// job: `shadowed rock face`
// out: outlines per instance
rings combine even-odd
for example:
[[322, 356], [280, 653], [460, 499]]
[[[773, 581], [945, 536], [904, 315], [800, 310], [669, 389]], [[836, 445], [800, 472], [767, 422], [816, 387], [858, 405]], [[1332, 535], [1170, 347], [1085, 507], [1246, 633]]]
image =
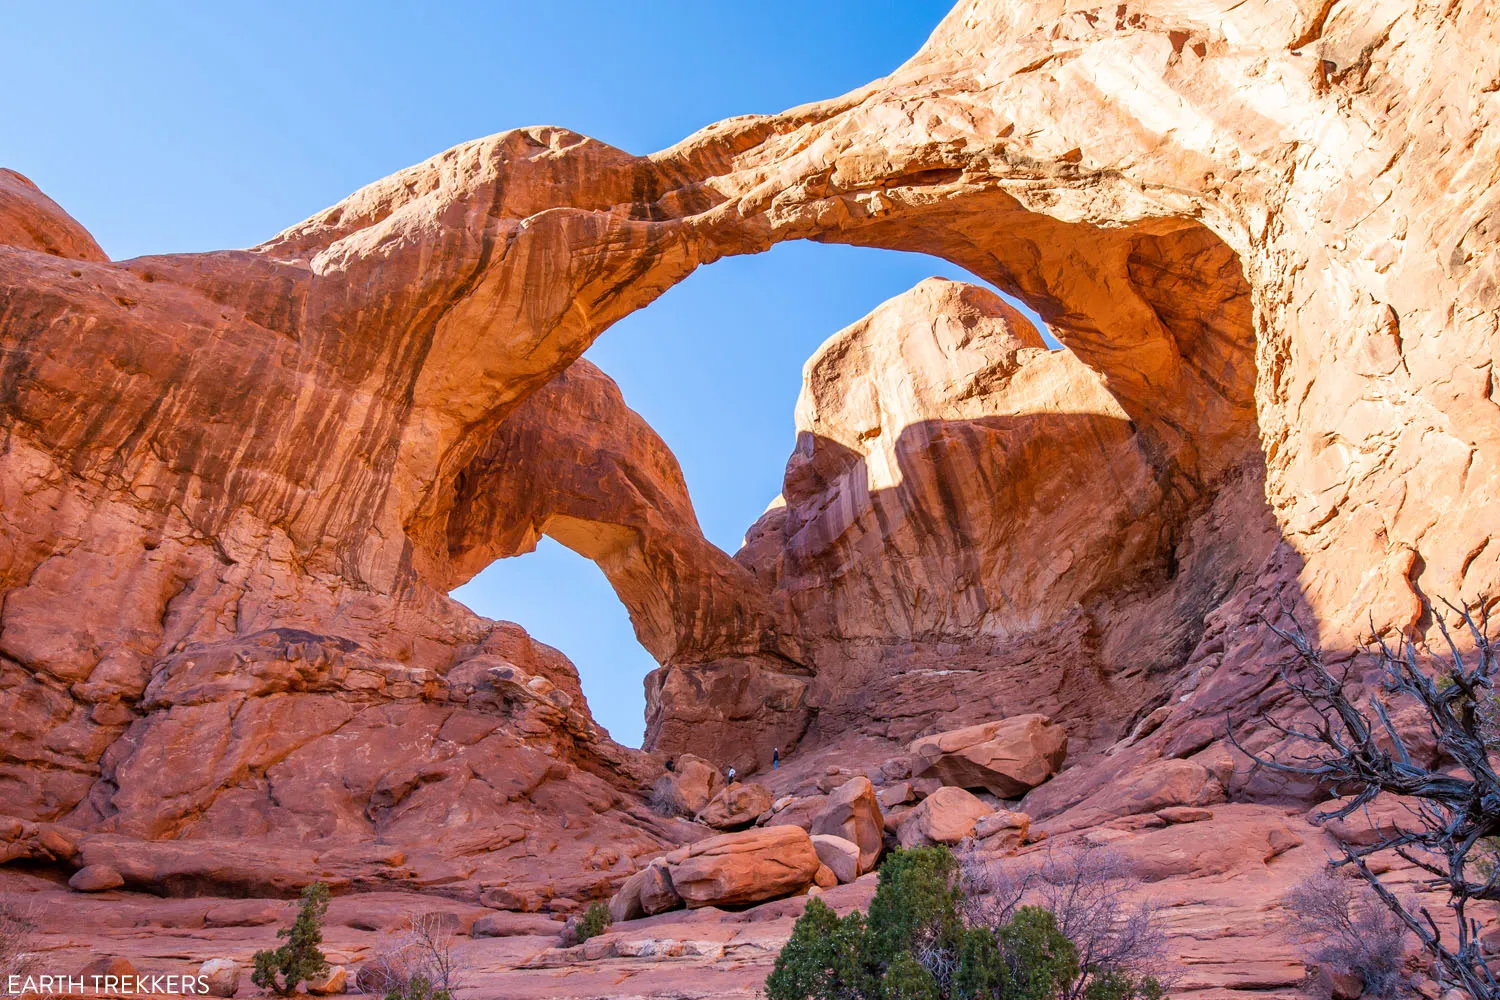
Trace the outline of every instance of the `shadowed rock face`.
[[[357, 886], [434, 887], [516, 909], [602, 893], [645, 856], [691, 835], [640, 810], [637, 791], [660, 771], [650, 757], [618, 749], [590, 721], [571, 665], [512, 626], [479, 620], [444, 595], [491, 559], [528, 550], [543, 531], [601, 562], [663, 668], [650, 681], [652, 745], [754, 763], [802, 738], [805, 751], [855, 738], [892, 743], [994, 717], [1040, 711], [1068, 726], [1073, 766], [1027, 795], [1025, 813], [1070, 828], [1119, 812], [1106, 793], [1114, 775], [1164, 807], [1277, 792], [1233, 773], [1218, 720], [1245, 715], [1272, 675], [1257, 613], [1299, 601], [1330, 643], [1420, 619], [1418, 593], [1474, 598], [1497, 585], [1497, 469], [1494, 61], [1497, 26], [1481, 6], [1153, 3], [1106, 9], [980, 0], [959, 5], [910, 63], [858, 92], [777, 115], [731, 118], [647, 158], [557, 128], [527, 128], [467, 143], [381, 181], [253, 249], [108, 262], [80, 226], [13, 172], [0, 179], [0, 801], [26, 822], [62, 820], [86, 833], [80, 854], [144, 884], [284, 892], [318, 873]], [[671, 456], [580, 353], [611, 324], [705, 263], [799, 237], [942, 255], [1034, 305], [1070, 353], [1046, 353], [1018, 317], [979, 289], [926, 284], [837, 336], [810, 364], [784, 495], [733, 560], [703, 543]], [[1132, 719], [1161, 704], [1172, 710], [1131, 739]], [[236, 851], [174, 849], [232, 834]]]

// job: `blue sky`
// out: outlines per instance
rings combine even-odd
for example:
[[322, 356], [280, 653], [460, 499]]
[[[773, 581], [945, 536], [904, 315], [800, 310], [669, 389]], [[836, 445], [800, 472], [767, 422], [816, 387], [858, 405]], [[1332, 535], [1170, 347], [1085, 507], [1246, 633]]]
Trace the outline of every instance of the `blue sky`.
[[[536, 3], [22, 4], [6, 10], [7, 55], [0, 66], [0, 164], [22, 171], [89, 228], [112, 257], [248, 246], [342, 198], [357, 187], [467, 139], [532, 123], [563, 125], [641, 155], [666, 146], [711, 122], [735, 114], [776, 111], [845, 92], [889, 72], [918, 49], [951, 5], [943, 0], [800, 2], [556, 0]], [[761, 256], [729, 259], [706, 268], [606, 333], [587, 355], [619, 381], [627, 401], [653, 424], [681, 461], [707, 537], [730, 552], [776, 492], [794, 437], [792, 418], [802, 363], [828, 335], [929, 275], [967, 276], [934, 258], [847, 247], [789, 243]], [[478, 613], [519, 622], [575, 660], [596, 717], [620, 741], [638, 745], [643, 724], [642, 675], [656, 665], [636, 642], [623, 609], [596, 567], [549, 540], [533, 554], [498, 563], [455, 594]]]

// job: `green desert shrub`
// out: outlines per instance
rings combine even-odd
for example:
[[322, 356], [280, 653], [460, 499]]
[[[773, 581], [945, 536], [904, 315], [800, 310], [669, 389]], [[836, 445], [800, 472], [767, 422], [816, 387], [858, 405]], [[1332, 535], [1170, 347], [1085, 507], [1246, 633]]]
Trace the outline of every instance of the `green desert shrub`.
[[252, 983], [282, 996], [293, 996], [299, 983], [326, 975], [330, 968], [320, 947], [322, 940], [322, 923], [327, 911], [330, 895], [328, 886], [321, 882], [315, 882], [303, 891], [299, 911], [291, 927], [278, 930], [278, 937], [286, 939], [286, 943], [276, 948], [256, 952], [253, 957]]
[[766, 982], [767, 1000], [1063, 1000], [1077, 993], [1085, 1000], [1162, 1000], [1161, 985], [1152, 977], [1083, 969], [1077, 947], [1060, 929], [1052, 910], [1037, 905], [1008, 907], [1003, 919], [991, 925], [967, 918], [958, 862], [946, 847], [926, 847], [894, 852], [880, 868], [878, 887], [866, 916], [854, 911], [842, 919], [820, 899], [810, 899]]
[[941, 1000], [942, 995], [937, 982], [931, 972], [908, 951], [902, 951], [889, 963], [880, 984], [880, 993], [884, 1000]]
[[1089, 980], [1083, 994], [1084, 1000], [1164, 1000], [1166, 992], [1159, 980], [1150, 976], [1135, 976], [1119, 971], [1097, 971]]
[[768, 1000], [801, 1000], [806, 997], [827, 1000], [849, 1000], [874, 995], [874, 984], [866, 959], [868, 936], [864, 917], [857, 910], [842, 919], [820, 899], [810, 898], [803, 914], [795, 924], [791, 938], [783, 949], [766, 983]]
[[959, 949], [953, 984], [953, 996], [964, 999], [1008, 996], [1010, 978], [1009, 971], [995, 935], [984, 927], [966, 928]]
[[1018, 908], [1010, 921], [998, 929], [999, 947], [1005, 958], [1008, 974], [1004, 1000], [1048, 1000], [1057, 995], [1059, 988], [1071, 984], [1081, 973], [1076, 946], [1058, 930], [1054, 913], [1037, 906], [1023, 906]]
[[882, 964], [890, 963], [903, 953], [920, 949], [955, 950], [964, 927], [959, 913], [962, 896], [958, 886], [958, 864], [948, 848], [937, 846], [895, 851], [880, 868], [877, 891], [869, 910], [868, 930], [871, 958]]
[[586, 910], [576, 925], [577, 938], [580, 943], [605, 932], [612, 922], [611, 916], [607, 905], [601, 902], [594, 902]]

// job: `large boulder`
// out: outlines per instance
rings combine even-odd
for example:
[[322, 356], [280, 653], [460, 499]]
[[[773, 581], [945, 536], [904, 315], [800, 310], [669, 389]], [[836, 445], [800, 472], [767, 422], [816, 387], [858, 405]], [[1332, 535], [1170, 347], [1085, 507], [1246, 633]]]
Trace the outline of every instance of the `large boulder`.
[[118, 888], [124, 885], [124, 879], [118, 871], [104, 864], [92, 864], [79, 869], [68, 881], [69, 886], [79, 892], [99, 892]]
[[317, 996], [327, 996], [345, 993], [348, 983], [348, 976], [346, 967], [339, 965], [331, 965], [324, 974], [313, 979], [309, 979], [306, 983], [308, 993]]
[[995, 810], [963, 788], [947, 786], [939, 789], [920, 803], [905, 816], [898, 830], [898, 838], [903, 847], [913, 847], [938, 843], [952, 845], [975, 834], [976, 824]]
[[506, 911], [499, 911], [479, 917], [473, 924], [469, 935], [474, 938], [500, 938], [522, 936], [556, 936], [564, 930], [562, 922], [540, 914], [519, 913]]
[[828, 804], [829, 797], [825, 795], [811, 795], [807, 796], [786, 796], [774, 803], [771, 815], [767, 818], [766, 825], [785, 825], [798, 826], [811, 832], [814, 823], [825, 810]]
[[872, 870], [880, 854], [885, 826], [883, 814], [872, 783], [867, 778], [860, 776], [848, 780], [830, 795], [824, 807], [811, 824], [810, 833], [838, 836], [854, 843], [859, 847], [861, 872]]
[[877, 793], [877, 799], [883, 811], [887, 811], [895, 807], [912, 801], [916, 796], [911, 783], [903, 780], [880, 789]]
[[1067, 753], [1067, 736], [1064, 728], [1042, 714], [1029, 714], [963, 728], [918, 739], [909, 746], [913, 757], [913, 772], [916, 777], [936, 777], [946, 785], [968, 788], [983, 788], [1002, 798], [1018, 797], [1043, 783], [1060, 769]]
[[994, 851], [1008, 851], [1019, 847], [1026, 842], [1030, 832], [1031, 817], [1027, 813], [1009, 811], [1001, 809], [984, 816], [975, 824], [973, 835], [984, 843], [986, 849]]
[[1200, 808], [1225, 801], [1226, 794], [1220, 777], [1193, 760], [1167, 759], [1148, 764], [1106, 785], [1082, 803], [1045, 821], [1049, 833], [1056, 834], [1100, 825], [1123, 817], [1143, 815], [1172, 807]]
[[634, 873], [622, 882], [608, 903], [608, 908], [612, 923], [618, 923], [639, 918], [646, 915], [642, 903], [642, 888], [646, 875], [646, 869]]
[[731, 830], [743, 828], [754, 823], [759, 816], [771, 809], [773, 800], [769, 791], [762, 785], [735, 782], [720, 790], [697, 816], [698, 821], [720, 830]]
[[692, 816], [702, 811], [725, 784], [724, 778], [720, 771], [707, 761], [691, 754], [682, 754], [673, 761], [674, 769], [668, 772], [656, 783], [655, 794], [665, 800], [664, 804], [668, 805], [681, 814]]
[[652, 915], [679, 908], [683, 905], [683, 899], [676, 891], [667, 864], [661, 859], [656, 859], [643, 871], [639, 892], [640, 905], [645, 914]]
[[238, 990], [241, 976], [241, 966], [230, 958], [216, 958], [205, 961], [199, 968], [198, 975], [205, 982], [207, 995], [215, 997], [226, 998], [233, 997]]
[[674, 889], [690, 909], [706, 906], [740, 906], [798, 893], [812, 883], [822, 863], [807, 832], [796, 826], [774, 826], [718, 835], [674, 851], [664, 856]]
[[888, 833], [894, 833], [905, 819], [914, 809], [915, 805], [900, 805], [886, 811], [885, 818]]
[[[1353, 847], [1367, 847], [1387, 838], [1398, 836], [1413, 829], [1420, 806], [1419, 800], [1411, 797], [1382, 794], [1346, 817], [1327, 820], [1321, 824], [1326, 832], [1341, 844]], [[1319, 804], [1309, 812], [1309, 821], [1315, 821], [1321, 814], [1337, 812], [1349, 799], [1334, 799]]]
[[[139, 973], [134, 964], [125, 958], [117, 956], [101, 956], [83, 968], [78, 975], [96, 990], [121, 989], [120, 981], [138, 977]], [[114, 980], [113, 985], [108, 980]]]
[[[1334, 1000], [1357, 1000], [1364, 995], [1366, 985], [1361, 973], [1352, 971], [1341, 971], [1325, 964], [1318, 967], [1316, 975], [1317, 992]], [[1460, 992], [1459, 996], [1466, 996]]]
[[820, 860], [833, 872], [840, 884], [852, 882], [864, 873], [860, 863], [861, 853], [858, 845], [842, 837], [825, 834], [817, 834], [810, 837]]

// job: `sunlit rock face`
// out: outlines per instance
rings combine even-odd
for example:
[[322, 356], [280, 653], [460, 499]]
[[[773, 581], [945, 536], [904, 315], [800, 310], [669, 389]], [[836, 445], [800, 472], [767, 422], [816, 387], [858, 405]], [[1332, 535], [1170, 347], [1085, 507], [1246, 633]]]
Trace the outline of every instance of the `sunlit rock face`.
[[[646, 158], [555, 128], [522, 129], [467, 143], [380, 181], [253, 249], [108, 262], [81, 226], [14, 173], [0, 182], [0, 797], [14, 816], [112, 838], [92, 848], [185, 887], [263, 885], [269, 848], [300, 875], [433, 888], [522, 909], [598, 893], [683, 832], [638, 805], [659, 764], [613, 745], [590, 721], [571, 666], [512, 627], [479, 619], [444, 596], [490, 559], [525, 550], [545, 531], [601, 562], [663, 667], [649, 682], [652, 745], [748, 766], [797, 741], [805, 754], [857, 737], [884, 746], [996, 716], [1041, 712], [1068, 727], [1071, 766], [1026, 796], [1035, 820], [1112, 814], [1101, 793], [1185, 772], [1197, 800], [1274, 792], [1223, 766], [1222, 719], [1247, 717], [1277, 655], [1256, 615], [1297, 604], [1329, 644], [1421, 619], [1419, 594], [1475, 598], [1500, 576], [1495, 230], [1497, 23], [1482, 5], [1182, 2], [1106, 6], [978, 0], [958, 6], [907, 65], [855, 93], [777, 115], [731, 118]], [[1054, 353], [989, 293], [959, 284], [924, 284], [838, 336], [811, 363], [784, 494], [733, 561], [702, 543], [671, 457], [597, 372], [574, 364], [596, 336], [704, 263], [794, 237], [935, 253], [1031, 303], [1069, 352]], [[234, 836], [240, 853], [162, 851]]]
[[[1009, 635], [1050, 623], [1104, 579], [1136, 572], [1154, 553], [1153, 515], [1161, 499], [1128, 418], [1094, 373], [1066, 351], [1050, 352], [1032, 325], [991, 291], [932, 278], [829, 339], [806, 365], [797, 411], [798, 444], [787, 465], [783, 494], [750, 533], [741, 559], [766, 574], [768, 583], [788, 591], [805, 630], [871, 642]], [[1030, 527], [1046, 533], [1032, 538], [1037, 553], [1060, 543], [1045, 559], [996, 559], [993, 549], [1028, 537]], [[1096, 536], [1111, 537], [1133, 526], [1133, 540], [1106, 552], [1081, 553]]]
[[[0, 541], [0, 713], [5, 731], [0, 766], [6, 828], [23, 831], [9, 857], [52, 857], [33, 824], [59, 823], [84, 834], [75, 861], [91, 859], [121, 872], [129, 889], [280, 896], [320, 877], [337, 887], [426, 889], [533, 910], [554, 898], [606, 892], [637, 855], [677, 843], [681, 832], [642, 809], [638, 796], [661, 766], [613, 743], [592, 721], [572, 664], [513, 625], [480, 619], [443, 595], [454, 579], [417, 574], [394, 516], [415, 483], [396, 469], [403, 439], [424, 448], [430, 431], [397, 373], [415, 344], [387, 325], [401, 293], [362, 285], [365, 308], [315, 294], [317, 268], [254, 251], [109, 262], [79, 225], [17, 175], [0, 175], [0, 360], [4, 430], [0, 490], [5, 530]], [[386, 279], [408, 291], [419, 286], [409, 271]]]
[[88, 232], [47, 196], [28, 178], [12, 170], [0, 168], [0, 244], [38, 252], [62, 258], [95, 261], [107, 261], [107, 256]]
[[[813, 737], [878, 728], [890, 706], [917, 700], [938, 712], [888, 729], [938, 728], [996, 708], [1070, 715], [1100, 747], [1124, 735], [1133, 716], [1162, 701], [1179, 707], [1131, 756], [1209, 752], [1226, 709], [1244, 710], [1276, 655], [1255, 626], [1258, 614], [1297, 605], [1330, 645], [1350, 644], [1364, 631], [1419, 622], [1419, 595], [1479, 596], [1495, 589], [1495, 283], [1488, 207], [1494, 189], [1490, 43], [1498, 29], [1483, 11], [1371, 6], [1181, 4], [1098, 11], [1065, 5], [974, 3], [957, 8], [922, 52], [890, 77], [840, 101], [709, 129], [683, 145], [704, 157], [730, 131], [753, 150], [754, 199], [769, 232], [937, 253], [1026, 298], [1120, 408], [1162, 501], [1138, 524], [1163, 536], [1133, 584], [1118, 577], [1059, 615], [1070, 583], [991, 598], [1002, 569], [950, 558], [971, 523], [923, 502], [929, 525], [891, 518], [875, 462], [886, 439], [826, 448], [804, 419], [782, 509], [769, 512], [738, 558], [787, 595], [806, 663], [815, 668]], [[1012, 539], [1023, 565], [1002, 572], [1042, 577], [1062, 550], [1043, 526], [1034, 546]], [[963, 636], [933, 663], [901, 640], [944, 633]], [[1026, 506], [1012, 501], [998, 518], [980, 502], [959, 504], [964, 516], [1003, 522]], [[864, 468], [830, 491], [816, 474], [841, 462]], [[1004, 675], [976, 701], [969, 671]], [[1047, 794], [1093, 786], [1086, 767]], [[1129, 551], [1123, 536], [1101, 531], [1105, 552]], [[1109, 567], [1087, 565], [1074, 578], [1104, 580]], [[1394, 52], [1443, 52], [1443, 59], [1414, 62]], [[846, 385], [872, 375], [851, 364]], [[982, 648], [1003, 633], [1012, 648]]]

